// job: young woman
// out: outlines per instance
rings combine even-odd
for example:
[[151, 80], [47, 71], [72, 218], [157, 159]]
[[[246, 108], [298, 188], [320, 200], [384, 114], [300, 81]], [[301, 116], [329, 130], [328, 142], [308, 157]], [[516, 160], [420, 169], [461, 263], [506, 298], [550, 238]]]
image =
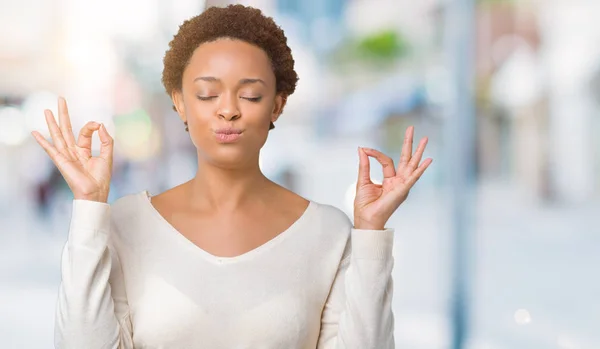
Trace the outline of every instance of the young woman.
[[[193, 179], [155, 196], [144, 191], [122, 197], [109, 205], [107, 201], [111, 176], [113, 139], [101, 123], [88, 122], [74, 141], [65, 99], [59, 98], [59, 125], [50, 111], [44, 111], [53, 143], [34, 131], [34, 137], [53, 160], [74, 194], [70, 231], [62, 254], [62, 278], [56, 310], [55, 343], [56, 348], [271, 348], [275, 349], [394, 348], [394, 321], [391, 307], [394, 229], [385, 225], [431, 162], [431, 158], [420, 163], [428, 139], [422, 139], [413, 155], [412, 149], [413, 127], [408, 128], [398, 168], [390, 158], [375, 149], [358, 148], [359, 165], [353, 224], [340, 209], [304, 198], [268, 180], [259, 169], [259, 152], [298, 82], [293, 59], [282, 29], [256, 9], [239, 5], [210, 9], [183, 23], [166, 51], [162, 81], [197, 151], [198, 169]], [[382, 164], [384, 177], [381, 186], [370, 181], [369, 156]], [[97, 130], [102, 143], [99, 157], [91, 157], [91, 136]]]

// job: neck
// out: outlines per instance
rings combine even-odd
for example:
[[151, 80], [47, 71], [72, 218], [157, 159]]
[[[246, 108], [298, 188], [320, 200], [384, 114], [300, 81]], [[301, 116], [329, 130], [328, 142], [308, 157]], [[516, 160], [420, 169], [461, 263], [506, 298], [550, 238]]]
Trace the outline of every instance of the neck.
[[250, 205], [257, 203], [257, 198], [263, 197], [268, 188], [272, 183], [261, 171], [259, 165], [257, 156], [256, 160], [247, 165], [234, 168], [227, 168], [209, 163], [204, 159], [199, 158], [197, 172], [194, 178], [188, 182], [189, 187], [188, 196], [191, 206], [200, 209], [221, 212], [231, 212]]

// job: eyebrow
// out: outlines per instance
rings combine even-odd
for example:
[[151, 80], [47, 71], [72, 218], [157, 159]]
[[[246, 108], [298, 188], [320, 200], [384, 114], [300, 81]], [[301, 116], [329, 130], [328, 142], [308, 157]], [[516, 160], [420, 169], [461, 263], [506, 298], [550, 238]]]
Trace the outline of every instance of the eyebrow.
[[[266, 84], [262, 79], [256, 78], [244, 78], [239, 80], [238, 84], [241, 85], [246, 85], [251, 84], [258, 83], [262, 84], [266, 86]], [[201, 76], [194, 79], [194, 82], [198, 81], [198, 80], [210, 82], [220, 82], [221, 80], [215, 77], [209, 76]]]

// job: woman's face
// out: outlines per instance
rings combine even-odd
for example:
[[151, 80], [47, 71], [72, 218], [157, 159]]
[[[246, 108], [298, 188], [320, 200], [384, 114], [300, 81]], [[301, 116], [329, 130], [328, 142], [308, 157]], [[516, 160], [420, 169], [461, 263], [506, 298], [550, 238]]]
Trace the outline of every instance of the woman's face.
[[201, 157], [219, 167], [230, 168], [244, 167], [257, 162], [259, 151], [266, 141], [270, 123], [277, 119], [285, 103], [281, 95], [276, 95], [276, 80], [267, 54], [260, 48], [239, 40], [221, 39], [201, 44], [194, 52], [182, 78], [182, 91], [173, 93], [173, 100], [182, 120], [187, 122], [191, 138]]

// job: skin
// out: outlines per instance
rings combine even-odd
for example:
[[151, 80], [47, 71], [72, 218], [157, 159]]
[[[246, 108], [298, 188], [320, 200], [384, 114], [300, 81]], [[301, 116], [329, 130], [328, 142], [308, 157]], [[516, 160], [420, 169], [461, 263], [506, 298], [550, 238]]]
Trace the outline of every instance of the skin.
[[[174, 92], [171, 97], [181, 120], [188, 123], [190, 137], [197, 150], [198, 168], [196, 175], [189, 181], [153, 197], [151, 203], [170, 225], [194, 243], [213, 254], [233, 256], [246, 252], [264, 243], [283, 231], [301, 216], [309, 204], [307, 200], [267, 179], [259, 168], [259, 153], [267, 139], [270, 122], [276, 122], [285, 106], [286, 96], [276, 93], [275, 77], [269, 60], [264, 50], [244, 42], [225, 38], [199, 45], [183, 74], [181, 90]], [[35, 130], [31, 134], [48, 154], [66, 180], [76, 199], [107, 202], [112, 169], [113, 139], [101, 124], [90, 121], [82, 129], [76, 142], [73, 136], [65, 98], [58, 98], [59, 125], [49, 109], [44, 111], [52, 139], [52, 145]], [[381, 230], [394, 212], [407, 197], [412, 187], [431, 163], [432, 159], [421, 160], [428, 138], [421, 140], [414, 155], [412, 149], [414, 128], [410, 126], [406, 131], [402, 154], [397, 169], [392, 159], [377, 150], [366, 148], [358, 148], [359, 164], [356, 195], [354, 206], [354, 227], [358, 229]], [[233, 127], [243, 129], [242, 137], [235, 143], [224, 144], [217, 142], [213, 130], [224, 127]], [[383, 167], [384, 179], [382, 184], [374, 184], [370, 179], [369, 157], [375, 158]], [[91, 135], [97, 131], [102, 142], [100, 156], [91, 157]]]
[[[268, 202], [281, 188], [263, 175], [259, 167], [259, 154], [268, 137], [269, 123], [277, 120], [285, 104], [285, 97], [276, 93], [275, 78], [266, 53], [257, 47], [241, 41], [225, 39], [202, 44], [195, 51], [183, 75], [181, 91], [176, 91], [171, 95], [179, 116], [183, 122], [187, 121], [192, 142], [196, 146], [199, 166], [195, 178], [187, 184], [193, 206], [210, 208], [231, 212], [243, 209], [256, 204], [256, 200]], [[223, 144], [216, 142], [213, 131], [224, 126], [243, 129], [242, 137], [237, 143]]]

